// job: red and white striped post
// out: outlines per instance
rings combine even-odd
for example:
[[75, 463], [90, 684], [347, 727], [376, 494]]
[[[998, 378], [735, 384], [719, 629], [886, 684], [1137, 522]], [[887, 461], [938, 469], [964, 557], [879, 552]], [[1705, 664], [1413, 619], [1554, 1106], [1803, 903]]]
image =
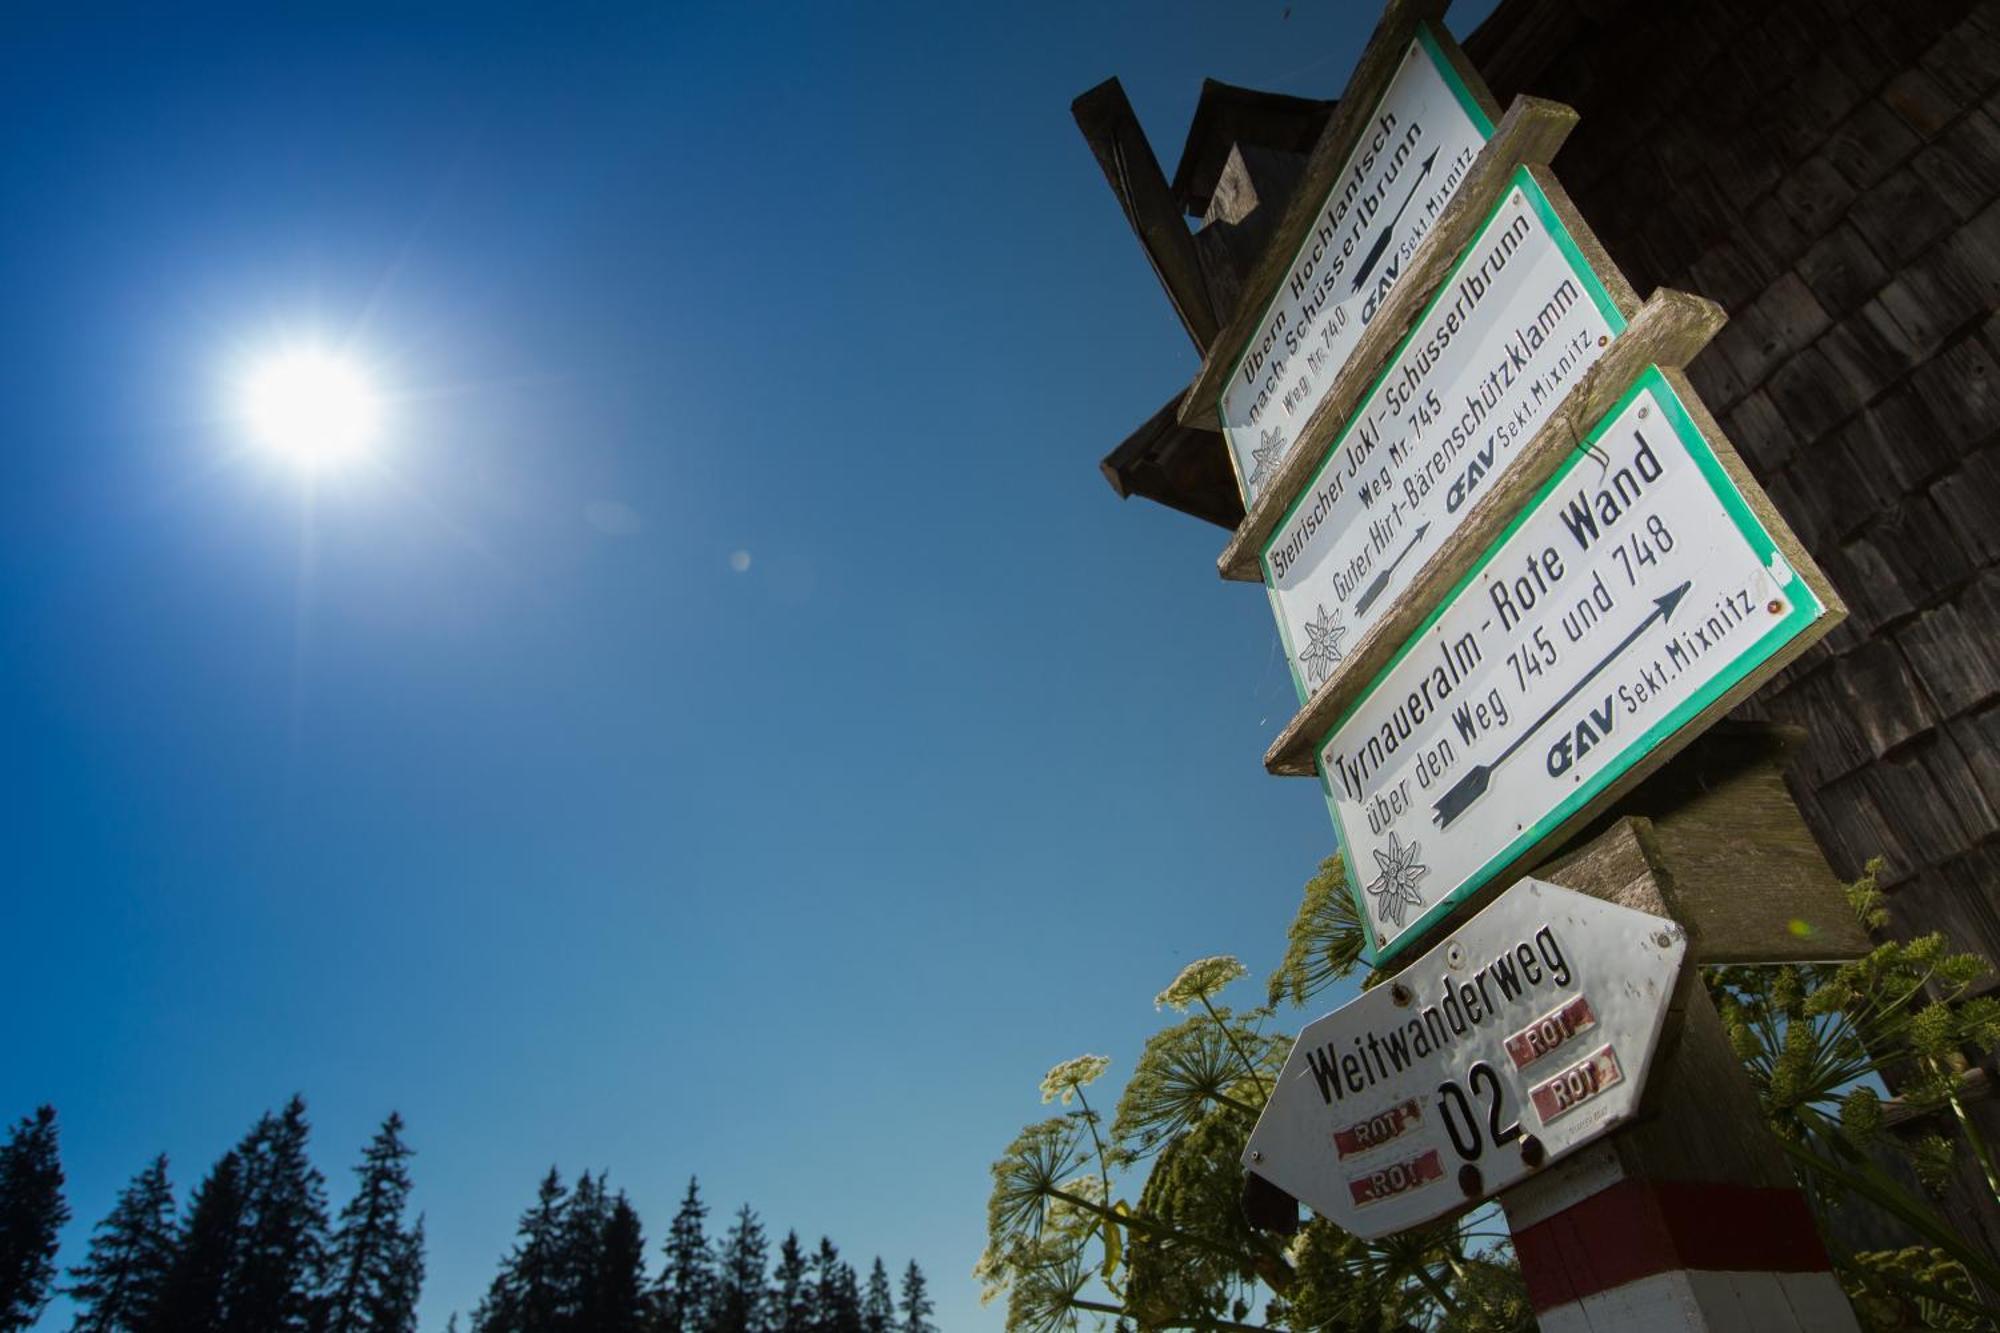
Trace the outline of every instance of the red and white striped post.
[[1542, 1332], [1708, 1330], [1718, 1333], [1765, 1333], [1772, 1330], [1857, 1330], [1857, 1321], [1832, 1269], [1809, 1208], [1770, 1132], [1706, 993], [1696, 978], [1685, 983], [1680, 1038], [1657, 1062], [1648, 1086], [1659, 1094], [1641, 1122], [1552, 1166], [1547, 1172], [1501, 1195], [1528, 1293]]

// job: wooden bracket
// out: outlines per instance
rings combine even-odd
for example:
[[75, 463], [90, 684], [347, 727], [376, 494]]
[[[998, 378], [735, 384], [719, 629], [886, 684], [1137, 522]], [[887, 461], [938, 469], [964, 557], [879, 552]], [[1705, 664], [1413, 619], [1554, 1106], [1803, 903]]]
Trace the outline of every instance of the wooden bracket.
[[1168, 297], [1198, 351], [1205, 353], [1214, 341], [1219, 326], [1203, 276], [1195, 243], [1163, 172], [1120, 82], [1114, 77], [1074, 99], [1071, 111]]

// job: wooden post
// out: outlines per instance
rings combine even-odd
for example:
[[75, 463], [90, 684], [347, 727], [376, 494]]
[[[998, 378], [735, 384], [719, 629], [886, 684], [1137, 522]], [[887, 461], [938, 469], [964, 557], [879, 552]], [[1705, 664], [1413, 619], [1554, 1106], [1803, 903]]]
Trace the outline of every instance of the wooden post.
[[[1500, 1196], [1530, 1298], [1543, 1333], [1577, 1330], [1850, 1330], [1858, 1327], [1818, 1235], [1816, 1224], [1693, 964], [1683, 976], [1670, 1018], [1672, 1043], [1659, 1057], [1649, 1080], [1644, 1117], [1636, 1124], [1552, 1166], [1547, 1172]], [[1632, 908], [1686, 920], [1691, 894], [1707, 929], [1689, 932], [1692, 947], [1717, 935], [1716, 895], [1729, 890], [1697, 848], [1743, 846], [1735, 823], [1745, 804], [1723, 787], [1707, 800], [1682, 803], [1660, 822], [1675, 826], [1667, 837], [1645, 816], [1624, 815], [1583, 846], [1535, 872], [1540, 878]], [[1741, 769], [1728, 783], [1768, 803], [1768, 761]], [[1717, 953], [1755, 953], [1754, 945], [1731, 939]], [[1749, 883], [1737, 883], [1735, 898], [1754, 902]], [[1788, 830], [1773, 840], [1790, 845]]]

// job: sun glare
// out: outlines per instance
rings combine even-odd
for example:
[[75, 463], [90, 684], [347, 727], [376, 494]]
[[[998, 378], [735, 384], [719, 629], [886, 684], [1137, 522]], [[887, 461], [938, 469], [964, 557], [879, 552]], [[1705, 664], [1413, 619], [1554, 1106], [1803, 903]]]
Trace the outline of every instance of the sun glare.
[[380, 403], [366, 374], [352, 362], [317, 349], [295, 349], [271, 357], [255, 369], [244, 384], [242, 412], [252, 437], [262, 447], [306, 469], [317, 471], [349, 464], [367, 455], [380, 425]]

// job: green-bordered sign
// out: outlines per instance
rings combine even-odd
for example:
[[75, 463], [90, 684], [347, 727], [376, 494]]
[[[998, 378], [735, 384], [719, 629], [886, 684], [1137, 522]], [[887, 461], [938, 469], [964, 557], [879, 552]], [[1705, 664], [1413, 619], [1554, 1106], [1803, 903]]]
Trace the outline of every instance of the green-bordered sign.
[[1838, 617], [1817, 574], [1788, 562], [1773, 534], [1780, 524], [1723, 439], [1707, 436], [1667, 376], [1654, 366], [1644, 372], [1323, 739], [1317, 764], [1375, 961], [1392, 956], [1605, 795], [1654, 752], [1693, 732], [1827, 629]]
[[1427, 24], [1422, 24], [1343, 166], [1287, 272], [1236, 362], [1220, 397], [1220, 419], [1247, 505], [1253, 502], [1327, 391], [1424, 236], [1443, 210], [1493, 130], [1493, 122], [1442, 51], [1443, 38]]
[[1506, 473], [1626, 321], [1530, 170], [1522, 166], [1336, 439], [1325, 460], [1262, 547], [1262, 569], [1301, 702], [1329, 678], [1349, 645], [1379, 621], [1416, 574]]

